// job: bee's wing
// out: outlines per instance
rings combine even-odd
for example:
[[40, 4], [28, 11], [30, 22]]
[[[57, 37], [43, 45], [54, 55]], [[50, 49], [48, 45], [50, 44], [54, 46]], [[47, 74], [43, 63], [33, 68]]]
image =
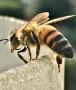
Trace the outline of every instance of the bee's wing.
[[31, 19], [30, 23], [35, 22], [40, 25], [46, 23], [49, 19], [48, 15], [49, 17], [49, 12], [44, 12], [39, 14], [38, 14], [34, 17]]
[[50, 20], [47, 22], [43, 24], [52, 24], [65, 20], [70, 18], [76, 16], [76, 15], [68, 15], [70, 16], [65, 16], [58, 18], [51, 20]]

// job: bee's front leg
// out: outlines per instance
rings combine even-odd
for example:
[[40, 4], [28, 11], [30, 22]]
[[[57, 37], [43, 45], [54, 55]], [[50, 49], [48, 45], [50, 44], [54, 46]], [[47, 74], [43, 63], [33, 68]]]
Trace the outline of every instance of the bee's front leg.
[[17, 52], [17, 54], [21, 60], [23, 60], [25, 64], [29, 62], [25, 60], [20, 54], [21, 52], [25, 52], [27, 48], [25, 46], [23, 49]]

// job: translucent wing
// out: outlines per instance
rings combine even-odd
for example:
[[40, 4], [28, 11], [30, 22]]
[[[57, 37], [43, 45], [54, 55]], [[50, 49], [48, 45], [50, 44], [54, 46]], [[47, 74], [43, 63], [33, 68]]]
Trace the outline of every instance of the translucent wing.
[[76, 16], [76, 15], [68, 15], [70, 16], [65, 16], [58, 18], [51, 20], [50, 20], [47, 22], [43, 24], [52, 24], [65, 20], [70, 18]]
[[30, 23], [34, 22], [38, 22], [36, 23], [40, 25], [43, 24], [49, 20], [49, 16], [48, 18], [49, 14], [48, 12], [44, 12], [39, 14], [38, 14], [34, 17], [31, 19]]

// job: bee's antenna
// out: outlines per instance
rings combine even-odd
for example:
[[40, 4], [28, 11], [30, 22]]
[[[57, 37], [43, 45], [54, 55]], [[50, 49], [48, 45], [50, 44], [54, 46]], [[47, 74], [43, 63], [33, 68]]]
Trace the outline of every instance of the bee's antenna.
[[5, 44], [10, 40], [8, 39], [0, 39], [0, 41], [5, 41], [4, 44]]

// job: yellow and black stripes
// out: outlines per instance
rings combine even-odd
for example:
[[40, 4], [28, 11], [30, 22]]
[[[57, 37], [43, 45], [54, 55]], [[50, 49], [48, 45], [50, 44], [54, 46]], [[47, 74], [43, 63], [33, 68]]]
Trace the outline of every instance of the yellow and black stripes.
[[55, 32], [57, 31], [53, 30], [51, 31], [49, 31], [44, 38], [44, 42], [48, 43], [47, 42], [48, 37], [52, 38], [49, 36], [51, 35]]
[[[58, 31], [54, 29], [53, 30], [49, 30], [48, 27], [46, 31], [46, 29], [42, 30], [41, 30], [40, 34], [41, 32], [41, 36], [39, 36], [43, 38], [43, 42], [53, 50], [57, 53], [63, 56], [68, 58], [72, 58], [73, 57], [73, 53], [72, 48], [68, 40]], [[42, 39], [41, 38], [41, 40], [42, 40]]]

